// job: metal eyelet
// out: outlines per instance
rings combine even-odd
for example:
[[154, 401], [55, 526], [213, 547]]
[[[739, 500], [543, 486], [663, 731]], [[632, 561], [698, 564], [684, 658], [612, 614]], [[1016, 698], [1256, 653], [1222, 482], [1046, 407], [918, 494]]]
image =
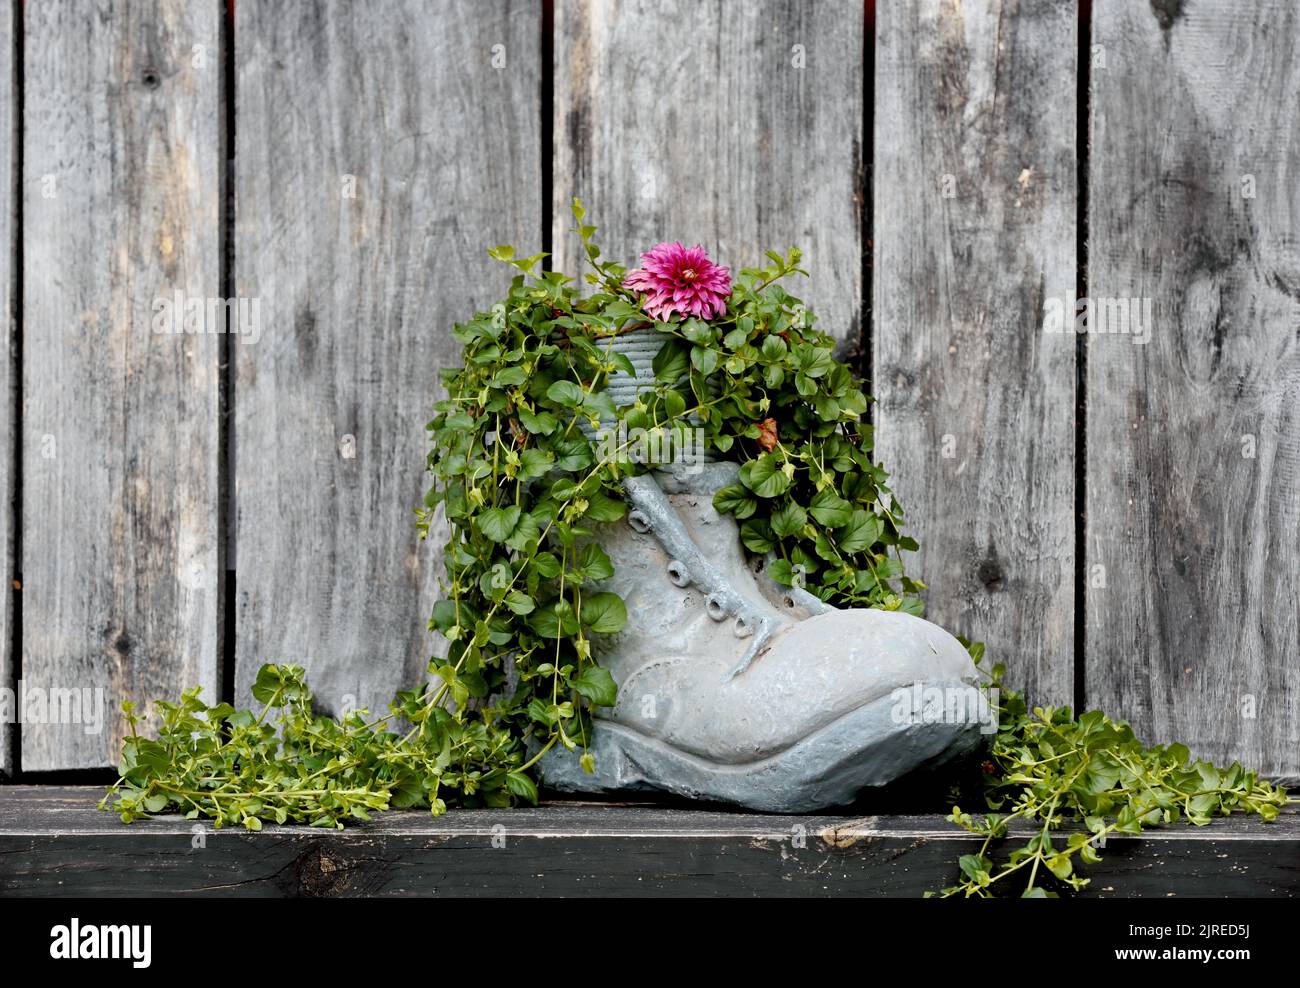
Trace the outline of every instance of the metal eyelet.
[[688, 568], [679, 560], [671, 560], [666, 569], [671, 582], [676, 586], [680, 588], [688, 586], [692, 580]]

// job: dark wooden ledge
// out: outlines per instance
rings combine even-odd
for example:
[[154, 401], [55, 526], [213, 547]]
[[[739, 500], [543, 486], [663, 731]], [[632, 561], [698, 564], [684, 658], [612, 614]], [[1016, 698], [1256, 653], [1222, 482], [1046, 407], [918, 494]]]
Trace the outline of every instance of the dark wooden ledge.
[[[638, 804], [548, 803], [537, 809], [454, 811], [438, 819], [419, 812], [390, 813], [344, 832], [269, 826], [262, 832], [224, 831], [173, 816], [123, 826], [112, 813], [96, 811], [99, 788], [0, 786], [0, 895], [70, 896], [219, 895], [247, 896], [720, 895], [864, 895], [913, 897], [954, 882], [957, 858], [979, 844], [938, 816], [794, 817], [737, 814]], [[1102, 864], [1091, 868], [1090, 897], [1300, 896], [1300, 815], [1289, 812], [1271, 825], [1237, 816], [1204, 828], [1181, 826], [1110, 840]]]

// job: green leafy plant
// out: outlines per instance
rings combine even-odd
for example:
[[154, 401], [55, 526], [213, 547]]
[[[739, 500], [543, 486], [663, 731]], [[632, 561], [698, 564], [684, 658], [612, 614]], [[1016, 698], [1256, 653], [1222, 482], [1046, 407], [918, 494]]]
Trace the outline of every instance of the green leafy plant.
[[741, 462], [740, 482], [718, 490], [713, 506], [739, 520], [742, 540], [750, 553], [773, 557], [767, 571], [778, 583], [803, 586], [831, 604], [922, 612], [921, 582], [905, 575], [901, 552], [918, 548], [915, 541], [901, 533], [903, 514], [887, 485], [887, 471], [871, 459], [872, 428], [861, 421], [870, 399], [859, 389], [848, 367], [833, 357], [833, 338], [812, 329], [816, 317], [777, 281], [801, 270], [799, 250], [782, 255], [769, 251], [767, 267], [742, 271], [731, 293], [726, 315], [708, 322], [692, 318], [661, 325], [667, 340], [654, 365], [659, 381], [649, 407], [629, 409], [625, 417], [628, 426], [652, 426], [679, 408], [703, 425], [707, 444]]
[[[536, 761], [556, 744], [577, 752], [590, 771], [591, 711], [616, 701], [616, 683], [594, 658], [593, 641], [622, 629], [627, 609], [617, 594], [599, 588], [614, 571], [592, 528], [625, 515], [622, 480], [652, 465], [592, 442], [603, 423], [616, 435], [700, 431], [711, 449], [740, 463], [739, 482], [717, 492], [713, 505], [737, 518], [744, 543], [778, 583], [803, 586], [829, 603], [921, 612], [921, 582], [905, 575], [901, 553], [915, 549], [883, 468], [873, 461], [868, 401], [809, 310], [783, 284], [801, 271], [799, 251], [767, 254], [767, 264], [739, 272], [720, 315], [649, 319], [645, 298], [625, 285], [625, 267], [602, 258], [579, 202], [573, 213], [589, 270], [586, 293], [572, 279], [502, 245], [489, 253], [515, 270], [505, 297], [452, 330], [463, 347], [463, 365], [442, 373], [446, 392], [428, 424], [430, 490], [416, 515], [423, 538], [441, 512], [451, 533], [444, 547], [445, 578], [429, 624], [446, 640], [445, 654], [430, 661], [428, 682], [398, 694], [385, 715], [372, 719], [366, 710], [338, 719], [317, 715], [301, 667], [267, 664], [252, 689], [260, 711], [205, 705], [196, 688], [159, 707], [162, 723], [157, 738], [142, 737], [133, 707], [118, 780], [102, 803], [126, 821], [169, 811], [259, 830], [264, 820], [336, 827], [376, 810], [536, 803]], [[1092, 838], [1184, 817], [1197, 823], [1235, 808], [1271, 817], [1286, 795], [1235, 766], [1225, 772], [1191, 762], [1182, 746], [1143, 749], [1129, 728], [1092, 713], [1073, 721], [1065, 710], [1028, 711], [1019, 695], [1004, 690], [1001, 725], [989, 756], [989, 814], [975, 817], [954, 808], [953, 821], [986, 839], [981, 853], [962, 858], [963, 881], [942, 894], [987, 895], [1023, 873], [1030, 893], [1041, 893], [1040, 873], [1081, 889], [1073, 863], [1095, 861]], [[663, 337], [653, 365], [655, 380], [630, 404], [617, 407], [607, 388], [612, 375], [634, 369], [613, 344], [620, 335], [651, 327]], [[1012, 824], [1030, 821], [1043, 829], [1000, 868], [988, 856]], [[1057, 833], [1076, 820], [1085, 828], [1056, 848]]]
[[[1003, 666], [992, 667], [989, 687], [997, 687], [998, 729], [984, 763], [987, 813], [971, 814], [954, 805], [949, 820], [984, 840], [979, 852], [960, 857], [960, 884], [926, 895], [984, 897], [1018, 893], [1023, 897], [1057, 897], [1054, 887], [1081, 892], [1091, 880], [1079, 873], [1079, 866], [1099, 863], [1110, 834], [1141, 834], [1145, 828], [1184, 822], [1203, 827], [1216, 817], [1244, 811], [1271, 822], [1290, 801], [1285, 790], [1234, 763], [1225, 769], [1194, 758], [1183, 744], [1144, 746], [1127, 723], [1115, 721], [1095, 709], [1075, 718], [1068, 707], [1029, 708], [1022, 694], [1002, 687]], [[1012, 828], [1033, 827], [1032, 835], [997, 862], [993, 848], [1006, 843]], [[979, 660], [984, 649], [976, 644], [971, 653]]]
[[[443, 373], [448, 397], [435, 406], [428, 468], [434, 480], [418, 523], [426, 531], [439, 504], [452, 530], [445, 552], [447, 578], [431, 624], [451, 642], [447, 657], [432, 667], [458, 705], [505, 691], [509, 674], [519, 679], [512, 698], [494, 709], [520, 736], [540, 746], [586, 747], [591, 706], [613, 703], [614, 683], [592, 658], [591, 636], [620, 631], [627, 614], [618, 595], [591, 587], [612, 575], [611, 561], [597, 543], [583, 541], [594, 525], [623, 517], [622, 477], [645, 468], [622, 456], [598, 456], [588, 434], [603, 422], [619, 421], [627, 431], [668, 431], [687, 421], [698, 423], [709, 446], [741, 461], [741, 483], [719, 490], [714, 505], [740, 519], [742, 540], [751, 552], [772, 555], [770, 574], [785, 585], [801, 580], [834, 603], [920, 610], [917, 583], [904, 576], [899, 552], [916, 544], [900, 534], [901, 514], [889, 496], [884, 469], [870, 461], [870, 429], [858, 421], [868, 404], [846, 367], [832, 357], [833, 339], [812, 329], [815, 317], [777, 282], [799, 271], [799, 253], [769, 254], [770, 266], [741, 271], [722, 317], [649, 323], [637, 294], [624, 287], [624, 268], [602, 260], [580, 204], [574, 206], [594, 292], [584, 296], [559, 272], [532, 273], [541, 255], [516, 260], [512, 247], [497, 247], [492, 254], [518, 270], [505, 300], [453, 330], [464, 347], [464, 366]], [[612, 349], [618, 335], [651, 325], [664, 339], [654, 363], [655, 384], [628, 406], [616, 407], [605, 389], [611, 374], [634, 370], [628, 358]]]
[[[264, 665], [253, 692], [261, 712], [204, 705], [196, 689], [161, 707], [163, 724], [157, 740], [139, 736], [134, 711], [111, 806], [125, 819], [174, 810], [253, 828], [265, 819], [332, 826], [387, 806], [432, 808], [537, 802], [532, 766], [554, 745], [577, 750], [590, 770], [591, 709], [615, 703], [616, 683], [593, 658], [592, 639], [621, 630], [627, 613], [619, 595], [595, 586], [613, 574], [611, 560], [591, 535], [595, 526], [624, 516], [622, 478], [649, 468], [617, 450], [604, 455], [592, 441], [596, 427], [618, 421], [626, 432], [700, 428], [712, 448], [741, 462], [741, 482], [717, 492], [716, 507], [737, 517], [748, 550], [768, 557], [771, 576], [787, 585], [802, 583], [831, 603], [920, 611], [920, 583], [905, 576], [900, 555], [917, 544], [901, 534], [902, 514], [871, 454], [871, 429], [859, 420], [869, 403], [805, 306], [779, 283], [800, 270], [800, 252], [768, 253], [768, 265], [740, 271], [723, 314], [713, 319], [649, 320], [641, 296], [624, 286], [625, 268], [603, 259], [579, 202], [573, 214], [590, 269], [586, 294], [561, 272], [538, 270], [544, 255], [520, 257], [507, 245], [488, 252], [516, 271], [504, 298], [452, 330], [463, 347], [463, 365], [442, 373], [447, 397], [435, 404], [427, 466], [432, 483], [416, 521], [423, 538], [440, 508], [451, 532], [443, 552], [446, 576], [429, 625], [447, 640], [446, 655], [431, 660], [429, 682], [398, 695], [386, 715], [373, 720], [362, 710], [340, 720], [315, 715], [301, 668]], [[655, 380], [633, 404], [617, 408], [606, 390], [611, 374], [634, 368], [612, 345], [619, 335], [652, 326], [664, 337], [654, 364]]]
[[[178, 703], [158, 701], [163, 720], [156, 739], [139, 735], [139, 719], [131, 702], [123, 705], [129, 728], [119, 768], [121, 778], [100, 806], [116, 811], [124, 822], [163, 812], [181, 812], [188, 818], [211, 818], [217, 828], [233, 824], [260, 831], [263, 821], [304, 823], [320, 827], [341, 827], [346, 820], [368, 820], [370, 811], [428, 806], [437, 814], [447, 809], [443, 791], [454, 792], [468, 805], [508, 806], [516, 797], [536, 801], [536, 791], [517, 739], [488, 719], [458, 719], [429, 700], [430, 686], [399, 693], [392, 706], [392, 715], [370, 723], [362, 710], [337, 720], [315, 714], [302, 667], [267, 664], [261, 668], [251, 693], [263, 706], [259, 712], [203, 703], [197, 687], [184, 691]], [[402, 734], [387, 729], [398, 716], [414, 725]]]

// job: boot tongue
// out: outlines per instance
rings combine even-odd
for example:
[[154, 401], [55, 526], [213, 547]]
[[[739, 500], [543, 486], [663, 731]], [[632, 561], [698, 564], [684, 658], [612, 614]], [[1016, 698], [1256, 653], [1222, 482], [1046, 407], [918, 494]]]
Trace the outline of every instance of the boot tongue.
[[690, 463], [674, 463], [654, 470], [655, 477], [665, 494], [681, 493], [711, 496], [723, 487], [739, 482], [739, 464], [733, 461], [714, 459], [705, 449], [704, 462]]
[[[703, 432], [692, 415], [682, 423], [688, 427], [688, 441], [682, 449], [675, 442], [668, 449], [654, 448], [658, 443], [647, 443], [648, 437], [622, 434], [612, 419], [602, 418], [599, 430], [582, 422], [583, 431], [599, 450], [602, 442], [612, 447], [632, 450], [641, 442], [643, 455], [648, 452], [656, 461], [664, 463], [654, 471], [676, 489], [694, 491], [700, 488], [696, 478], [706, 466], [720, 462], [703, 440]], [[619, 335], [608, 345], [611, 351], [625, 356], [633, 366], [633, 374], [618, 370], [611, 375], [606, 390], [616, 407], [633, 404], [641, 391], [655, 387], [654, 359], [670, 337], [652, 328], [638, 328]]]
[[623, 371], [618, 371], [611, 375], [606, 391], [618, 406], [634, 403], [640, 389], [655, 386], [655, 376], [652, 361], [670, 337], [652, 328], [638, 328], [622, 334], [613, 340], [609, 349], [626, 357], [634, 367], [634, 374], [630, 375]]

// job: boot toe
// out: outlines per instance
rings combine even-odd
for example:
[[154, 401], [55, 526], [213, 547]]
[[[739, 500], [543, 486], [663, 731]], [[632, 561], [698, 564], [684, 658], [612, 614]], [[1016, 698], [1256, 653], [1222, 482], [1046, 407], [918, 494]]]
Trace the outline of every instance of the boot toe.
[[689, 751], [732, 764], [761, 760], [789, 748], [864, 707], [884, 702], [898, 707], [898, 717], [968, 720], [988, 712], [977, 686], [978, 672], [965, 648], [942, 628], [906, 613], [857, 609], [832, 611], [794, 624], [775, 638], [744, 672], [734, 677], [715, 669], [708, 677], [696, 676], [690, 689], [671, 690], [671, 701], [655, 726], [655, 733]]
[[576, 791], [652, 788], [774, 812], [807, 812], [848, 803], [864, 788], [882, 786], [922, 766], [938, 764], [974, 748], [991, 723], [991, 709], [977, 686], [979, 675], [964, 647], [939, 627], [904, 613], [846, 609], [801, 621], [775, 639], [744, 673], [733, 677], [720, 673], [721, 666], [683, 657], [658, 667], [667, 675], [654, 694], [663, 699], [656, 715], [637, 724], [596, 722], [596, 777], [582, 777], [575, 758], [556, 756], [544, 765], [549, 784]]

